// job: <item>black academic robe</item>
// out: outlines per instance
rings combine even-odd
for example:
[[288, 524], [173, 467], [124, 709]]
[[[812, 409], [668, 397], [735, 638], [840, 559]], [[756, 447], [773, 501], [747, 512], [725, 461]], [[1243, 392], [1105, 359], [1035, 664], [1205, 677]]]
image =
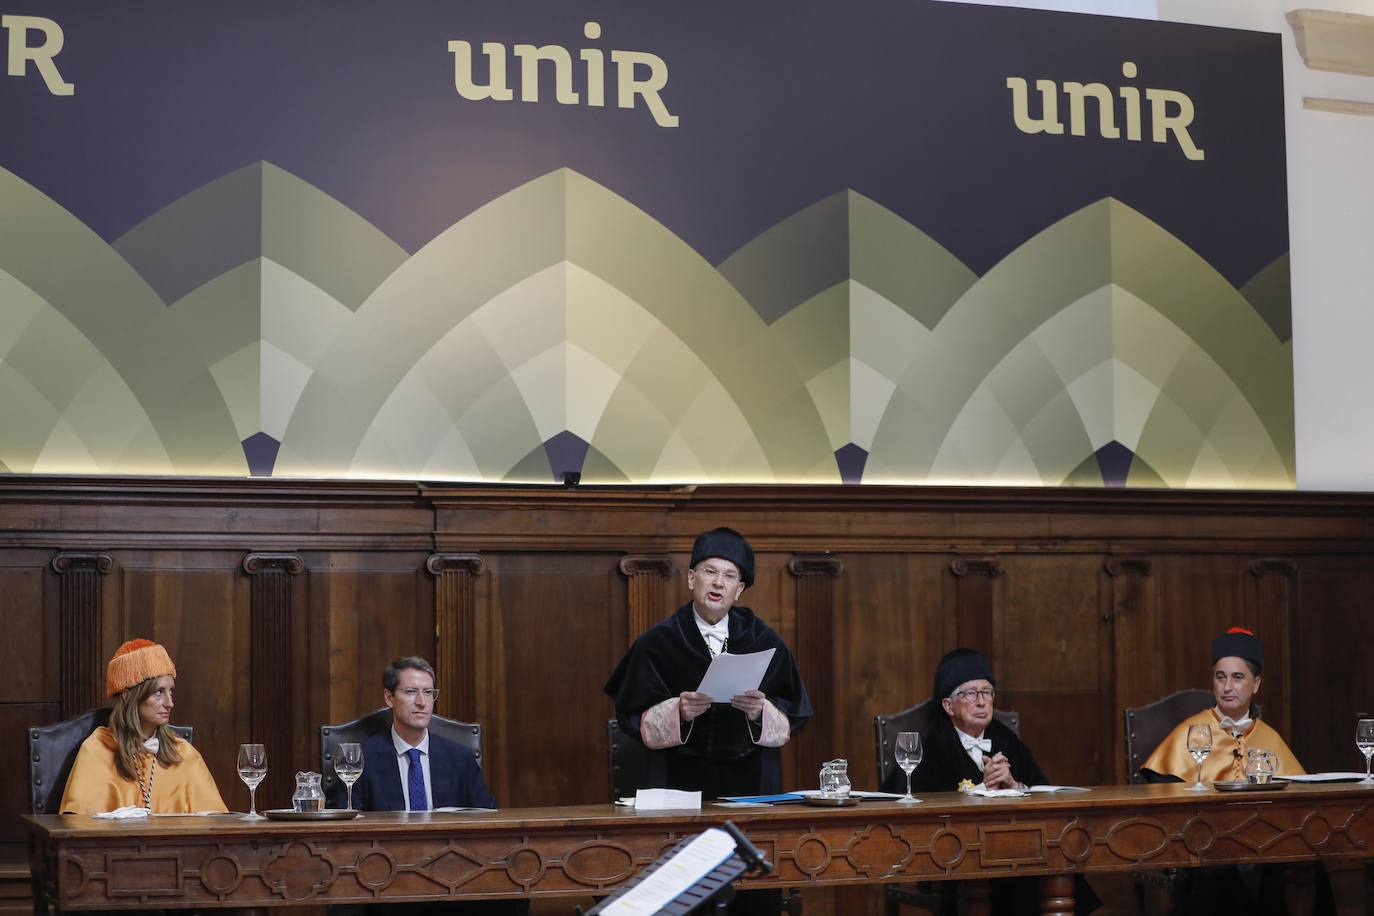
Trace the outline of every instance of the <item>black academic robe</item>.
[[[780, 749], [761, 747], [753, 742], [761, 724], [749, 723], [743, 712], [719, 702], [693, 721], [686, 745], [648, 752], [647, 786], [702, 791], [708, 799], [724, 795], [774, 793], [782, 790]], [[639, 737], [641, 714], [663, 701], [697, 689], [712, 659], [695, 619], [690, 601], [639, 637], [620, 662], [603, 689], [614, 701], [620, 727], [628, 735]], [[729, 613], [728, 652], [742, 655], [770, 649], [776, 650], [759, 688], [776, 708], [788, 717], [794, 735], [813, 713], [792, 653], [779, 636], [748, 608], [734, 606]]]
[[[912, 792], [957, 791], [961, 781], [968, 779], [975, 785], [982, 782], [982, 774], [960, 742], [953, 723], [947, 716], [938, 713], [929, 734], [923, 735], [923, 759], [912, 774]], [[992, 744], [992, 753], [1000, 752], [1007, 758], [1014, 778], [1026, 785], [1044, 784], [1048, 781], [1027, 746], [1008, 728], [994, 718], [984, 732]], [[905, 792], [905, 776], [898, 768], [890, 775], [882, 787], [884, 791]]]

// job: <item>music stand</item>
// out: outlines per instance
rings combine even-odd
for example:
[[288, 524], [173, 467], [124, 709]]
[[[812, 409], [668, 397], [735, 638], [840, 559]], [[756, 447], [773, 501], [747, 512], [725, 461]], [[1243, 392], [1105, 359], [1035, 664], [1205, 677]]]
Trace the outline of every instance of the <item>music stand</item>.
[[[747, 871], [769, 872], [774, 867], [732, 822], [727, 821], [722, 827], [736, 843], [736, 850], [717, 866], [662, 908], [656, 913], [678, 916], [704, 911], [717, 904], [722, 906], [734, 898], [733, 882]], [[659, 868], [674, 858], [685, 846], [696, 838], [695, 834], [684, 838], [609, 897], [601, 901], [584, 913], [580, 906], [574, 908], [578, 916], [594, 916], [646, 879]]]

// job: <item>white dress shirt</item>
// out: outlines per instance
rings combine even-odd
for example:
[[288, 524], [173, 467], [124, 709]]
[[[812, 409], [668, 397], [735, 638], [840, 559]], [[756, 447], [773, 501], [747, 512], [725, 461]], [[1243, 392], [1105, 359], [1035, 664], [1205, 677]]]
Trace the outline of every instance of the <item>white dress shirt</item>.
[[708, 623], [693, 607], [693, 611], [696, 623], [710, 653], [713, 658], [725, 651], [729, 634], [729, 617], [728, 613], [715, 624]]
[[956, 727], [956, 733], [962, 746], [976, 765], [980, 773], [984, 771], [984, 755], [991, 755], [992, 751], [990, 739], [986, 737], [974, 738]]
[[[411, 810], [408, 786], [408, 777], [410, 762], [407, 752], [413, 747], [399, 736], [393, 727], [391, 733], [398, 760], [399, 777], [406, 810]], [[436, 807], [433, 794], [430, 770], [430, 756], [429, 751], [430, 737], [427, 730], [419, 745], [413, 745], [420, 750], [420, 757], [426, 794], [430, 809]]]

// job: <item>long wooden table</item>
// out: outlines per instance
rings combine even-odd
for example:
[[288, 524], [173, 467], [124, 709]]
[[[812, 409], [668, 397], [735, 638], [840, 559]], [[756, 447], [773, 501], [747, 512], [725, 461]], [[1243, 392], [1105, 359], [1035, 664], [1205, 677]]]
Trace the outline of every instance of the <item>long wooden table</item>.
[[1042, 875], [1045, 913], [1073, 912], [1071, 873], [1265, 861], [1274, 862], [1370, 856], [1374, 846], [1374, 791], [1357, 784], [1319, 786], [1295, 785], [1270, 793], [1194, 793], [1176, 785], [1105, 787], [1085, 792], [986, 800], [949, 793], [927, 795], [922, 805], [870, 801], [851, 808], [831, 809], [796, 805], [731, 809], [708, 804], [699, 812], [642, 812], [608, 806], [502, 810], [495, 813], [369, 814], [355, 820], [322, 822], [244, 821], [231, 817], [154, 817], [144, 821], [106, 821], [74, 816], [29, 816], [35, 909], [252, 908], [285, 905], [591, 895], [611, 892], [684, 836], [732, 819], [776, 865], [774, 874], [742, 882], [745, 887], [788, 887], [924, 880], [983, 879], [1017, 875]]

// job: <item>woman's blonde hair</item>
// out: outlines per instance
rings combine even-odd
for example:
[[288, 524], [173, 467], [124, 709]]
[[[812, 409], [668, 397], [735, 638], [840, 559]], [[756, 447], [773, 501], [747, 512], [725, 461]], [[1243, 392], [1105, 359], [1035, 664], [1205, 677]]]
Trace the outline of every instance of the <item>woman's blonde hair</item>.
[[[131, 781], [139, 781], [141, 772], [140, 757], [147, 752], [143, 745], [142, 724], [139, 707], [157, 688], [161, 676], [149, 678], [116, 694], [109, 722], [115, 741], [115, 763], [119, 775]], [[162, 766], [170, 766], [180, 762], [182, 758], [177, 746], [181, 739], [166, 725], [158, 725], [153, 733], [159, 740], [157, 759]]]

